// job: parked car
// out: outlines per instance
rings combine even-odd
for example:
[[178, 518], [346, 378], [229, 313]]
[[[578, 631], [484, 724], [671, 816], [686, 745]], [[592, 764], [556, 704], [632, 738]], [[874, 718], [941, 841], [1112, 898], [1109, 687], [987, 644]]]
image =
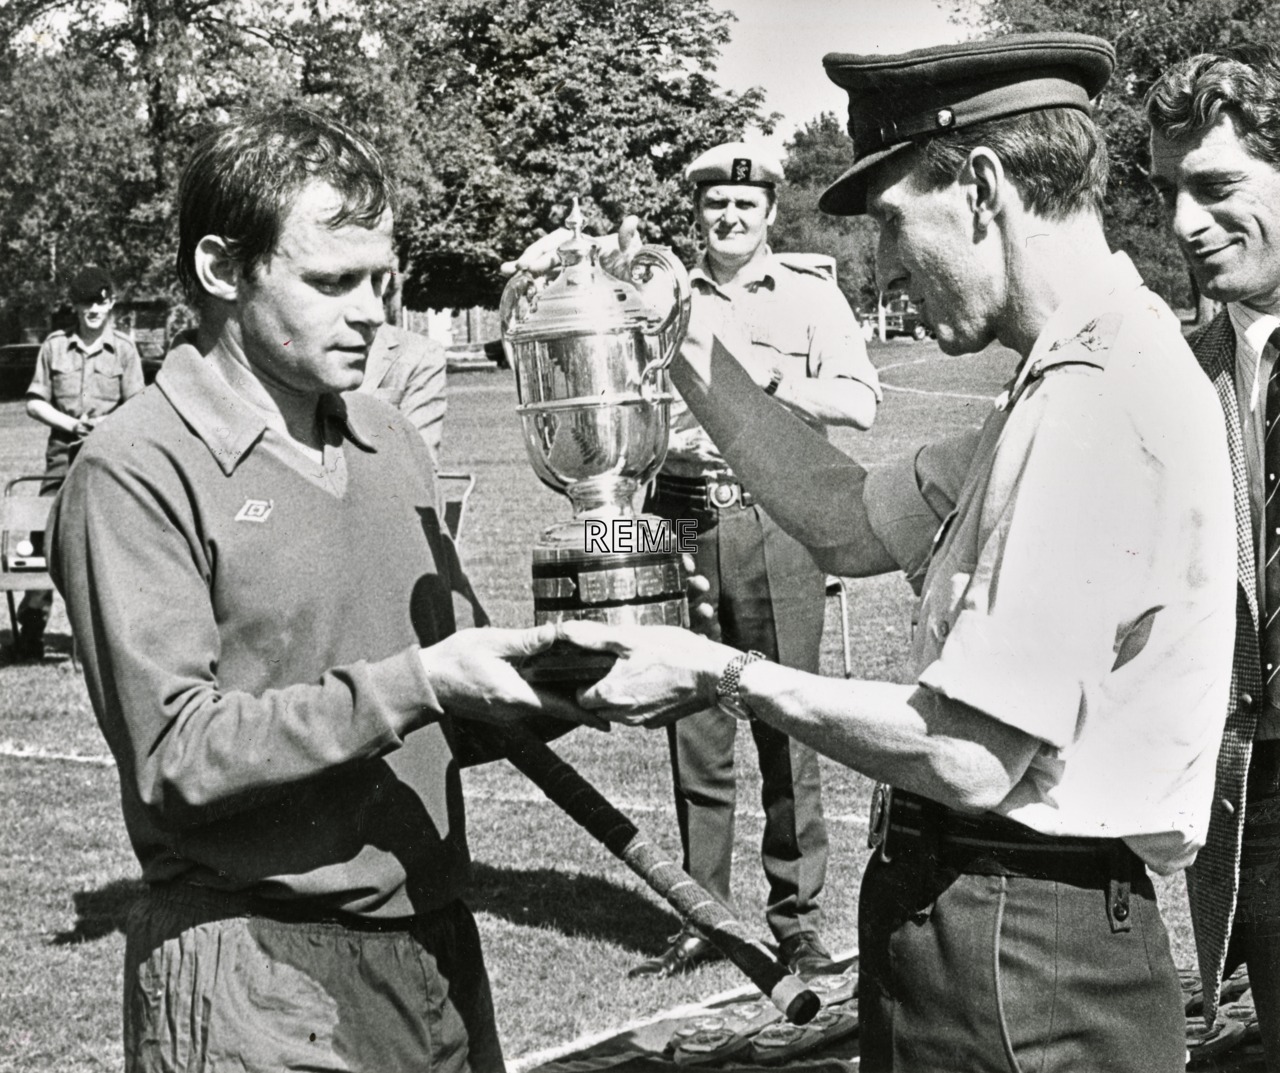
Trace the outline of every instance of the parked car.
[[[918, 309], [906, 294], [900, 293], [892, 295], [881, 295], [881, 304], [883, 311], [884, 339], [900, 336], [908, 336], [917, 341], [925, 340], [930, 334]], [[859, 317], [869, 338], [879, 331], [880, 308], [872, 306], [862, 312]]]

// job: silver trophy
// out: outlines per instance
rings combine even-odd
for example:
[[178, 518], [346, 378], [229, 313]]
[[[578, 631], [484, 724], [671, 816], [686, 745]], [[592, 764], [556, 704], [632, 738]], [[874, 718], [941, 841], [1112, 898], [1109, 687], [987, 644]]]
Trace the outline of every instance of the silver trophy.
[[535, 623], [582, 619], [614, 623], [657, 623], [689, 625], [678, 533], [672, 523], [634, 512], [636, 493], [661, 467], [667, 451], [672, 395], [667, 369], [687, 329], [690, 303], [688, 274], [669, 249], [646, 245], [630, 260], [630, 282], [606, 274], [594, 243], [582, 235], [583, 218], [576, 202], [566, 222], [574, 234], [559, 250], [563, 268], [544, 282], [523, 272], [511, 278], [499, 307], [504, 347], [516, 373], [520, 415], [529, 459], [540, 480], [571, 499], [575, 517], [547, 528], [532, 549]]

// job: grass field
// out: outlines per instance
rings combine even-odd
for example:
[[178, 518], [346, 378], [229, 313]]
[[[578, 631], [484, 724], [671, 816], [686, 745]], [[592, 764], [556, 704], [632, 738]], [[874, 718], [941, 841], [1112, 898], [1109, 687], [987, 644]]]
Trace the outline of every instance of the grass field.
[[[0, 1069], [77, 1073], [121, 1066], [119, 1008], [124, 914], [139, 885], [119, 812], [117, 778], [72, 664], [67, 623], [59, 602], [51, 629], [52, 655], [39, 667], [0, 662], [0, 988]], [[480, 923], [505, 1047], [511, 1059], [739, 984], [734, 969], [711, 965], [679, 981], [627, 981], [629, 965], [661, 948], [676, 920], [644, 886], [504, 763], [467, 771], [468, 821], [477, 878], [471, 899]], [[567, 514], [567, 503], [541, 487], [527, 464], [514, 411], [514, 384], [509, 373], [465, 373], [452, 376], [442, 467], [472, 472], [479, 478], [463, 540], [463, 556], [496, 625], [523, 625], [529, 622], [528, 549], [540, 529]], [[863, 460], [882, 460], [945, 431], [979, 422], [1013, 366], [1008, 351], [947, 360], [930, 344], [897, 343], [872, 348], [890, 390], [872, 433], [833, 437]], [[577, 730], [556, 748], [662, 845], [679, 856], [664, 736], [659, 733]], [[831, 763], [822, 771], [833, 853], [824, 900], [829, 945], [844, 950], [855, 945], [858, 881], [865, 858], [867, 781]], [[850, 583], [856, 675], [905, 682], [912, 599], [906, 584], [896, 577]], [[754, 756], [744, 734], [739, 741], [740, 803], [735, 854], [735, 894], [744, 919], [764, 936], [764, 884], [758, 862], [761, 822]], [[0, 478], [41, 470], [44, 437], [16, 400], [0, 401]], [[1161, 885], [1179, 964], [1193, 963], [1181, 878]], [[832, 601], [828, 611], [823, 670], [840, 674], [839, 632]], [[8, 645], [8, 621], [4, 615], [0, 644]]]

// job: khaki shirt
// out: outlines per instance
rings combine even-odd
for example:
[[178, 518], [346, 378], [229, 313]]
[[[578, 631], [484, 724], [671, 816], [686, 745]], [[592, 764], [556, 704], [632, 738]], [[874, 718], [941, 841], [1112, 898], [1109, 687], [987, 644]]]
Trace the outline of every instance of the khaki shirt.
[[131, 339], [108, 329], [92, 347], [85, 344], [76, 333], [54, 332], [44, 342], [38, 354], [35, 372], [27, 394], [44, 400], [71, 417], [102, 417], [116, 409], [125, 401], [142, 391], [145, 385], [140, 357]]
[[[706, 323], [711, 330], [699, 333], [699, 338], [737, 338], [744, 344], [733, 348], [734, 356], [752, 371], [763, 374], [776, 367], [785, 377], [849, 378], [866, 384], [881, 399], [878, 377], [870, 361], [858, 322], [842, 293], [826, 271], [771, 253], [745, 270], [741, 287], [723, 290], [707, 272], [705, 259], [689, 273], [692, 292], [691, 319]], [[719, 459], [719, 453], [684, 402], [678, 399], [672, 406], [671, 439], [664, 471], [688, 477], [729, 471], [725, 462], [707, 464], [706, 455]]]
[[1177, 319], [1143, 284], [1127, 258], [1118, 254], [1087, 300], [1071, 302], [1054, 312], [1009, 391], [968, 446], [973, 458], [954, 509], [938, 534], [925, 577], [912, 653], [921, 684], [1042, 741], [1040, 751], [998, 811], [1044, 834], [1124, 838], [1149, 865], [1163, 874], [1187, 866], [1205, 837], [1229, 686], [1235, 605], [1235, 529], [1225, 435], [1215, 395], [1183, 341]]

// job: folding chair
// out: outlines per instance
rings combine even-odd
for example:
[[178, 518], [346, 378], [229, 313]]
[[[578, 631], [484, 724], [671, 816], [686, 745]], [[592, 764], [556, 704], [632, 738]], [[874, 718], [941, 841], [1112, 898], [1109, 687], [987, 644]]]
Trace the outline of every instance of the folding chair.
[[440, 482], [444, 509], [444, 520], [447, 530], [455, 542], [459, 541], [470, 496], [476, 484], [476, 479], [473, 474], [457, 472], [437, 472], [437, 480]]
[[848, 594], [845, 579], [833, 575], [827, 577], [826, 594], [828, 598], [835, 596], [839, 602], [840, 620], [842, 637], [844, 674], [845, 678], [851, 678], [853, 673], [851, 645], [848, 615]]
[[30, 591], [52, 591], [54, 587], [47, 569], [47, 561], [44, 555], [34, 555], [30, 546], [33, 536], [44, 533], [53, 501], [52, 497], [13, 494], [16, 487], [24, 483], [40, 483], [44, 476], [21, 476], [7, 482], [0, 500], [0, 590], [5, 592], [13, 642], [17, 641], [18, 631], [16, 593]]

